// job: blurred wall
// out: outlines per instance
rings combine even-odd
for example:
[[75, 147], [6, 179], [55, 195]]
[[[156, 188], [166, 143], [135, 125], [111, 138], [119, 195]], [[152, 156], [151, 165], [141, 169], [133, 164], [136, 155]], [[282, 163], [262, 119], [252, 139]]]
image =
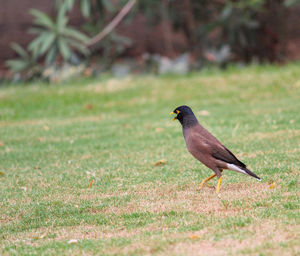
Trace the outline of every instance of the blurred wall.
[[286, 18], [287, 25], [286, 28], [286, 39], [285, 50], [286, 58], [290, 60], [299, 60], [300, 58], [300, 6], [298, 5], [297, 7], [293, 7]]

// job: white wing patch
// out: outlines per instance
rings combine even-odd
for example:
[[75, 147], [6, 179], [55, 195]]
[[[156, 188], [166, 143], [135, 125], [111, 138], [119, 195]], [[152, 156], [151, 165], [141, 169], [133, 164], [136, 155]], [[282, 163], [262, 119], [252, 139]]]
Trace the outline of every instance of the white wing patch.
[[228, 169], [238, 172], [245, 174], [247, 174], [246, 171], [243, 170], [239, 167], [233, 164], [227, 164]]

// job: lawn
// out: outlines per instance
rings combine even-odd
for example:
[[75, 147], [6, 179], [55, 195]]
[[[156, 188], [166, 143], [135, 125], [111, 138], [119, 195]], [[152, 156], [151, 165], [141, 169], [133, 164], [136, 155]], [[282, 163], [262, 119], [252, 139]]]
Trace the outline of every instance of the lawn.
[[[57, 85], [40, 84], [4, 86], [0, 88], [0, 255], [9, 255], [223, 255], [300, 255], [299, 177], [300, 163], [300, 63], [283, 66], [252, 66], [245, 68], [232, 67], [225, 71], [211, 70], [180, 76], [135, 76], [121, 79], [103, 78], [90, 80], [86, 79]], [[224, 171], [220, 197], [215, 194], [216, 179], [209, 182], [215, 187], [206, 186], [200, 191], [196, 190], [201, 181], [213, 173], [192, 157], [186, 150], [180, 124], [171, 120], [170, 111], [182, 104], [191, 106], [200, 122], [218, 138], [261, 178], [261, 182], [247, 176], [230, 171]], [[165, 159], [161, 165], [154, 165], [159, 161]]]

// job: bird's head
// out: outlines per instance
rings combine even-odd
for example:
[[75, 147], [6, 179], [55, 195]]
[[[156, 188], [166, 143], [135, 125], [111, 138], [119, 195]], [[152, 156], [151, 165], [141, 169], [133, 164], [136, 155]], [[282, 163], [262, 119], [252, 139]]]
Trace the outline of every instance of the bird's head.
[[177, 119], [178, 120], [179, 120], [181, 124], [184, 124], [184, 119], [188, 119], [185, 117], [191, 117], [195, 118], [194, 114], [190, 107], [183, 105], [178, 107], [173, 111], [169, 114], [176, 114], [176, 116], [172, 119], [173, 121]]

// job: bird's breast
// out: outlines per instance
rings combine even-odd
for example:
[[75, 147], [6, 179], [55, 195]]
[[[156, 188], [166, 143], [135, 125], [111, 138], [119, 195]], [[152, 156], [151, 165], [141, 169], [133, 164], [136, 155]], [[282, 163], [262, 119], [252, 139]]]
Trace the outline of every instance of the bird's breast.
[[185, 130], [183, 133], [186, 145], [187, 148], [189, 152], [193, 155], [194, 155], [196, 141], [193, 138], [192, 133], [189, 132]]

